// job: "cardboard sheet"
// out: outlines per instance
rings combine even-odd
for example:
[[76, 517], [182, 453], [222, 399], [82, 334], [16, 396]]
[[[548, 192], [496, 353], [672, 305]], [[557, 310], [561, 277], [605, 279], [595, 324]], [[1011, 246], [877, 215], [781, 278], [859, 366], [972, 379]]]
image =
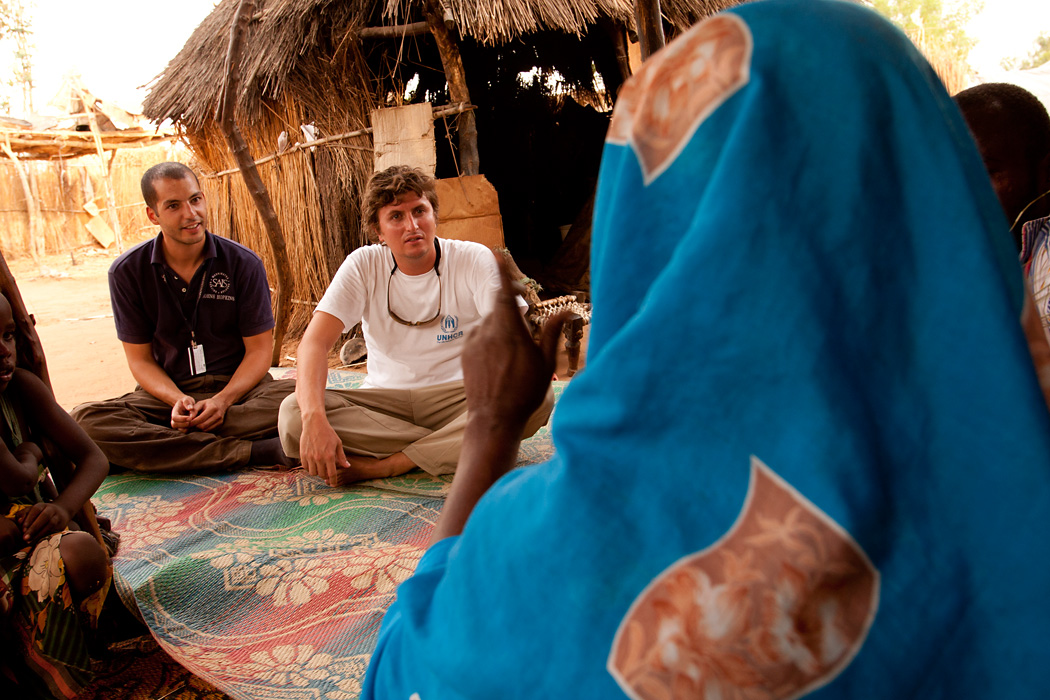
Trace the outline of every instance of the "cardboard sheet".
[[434, 136], [433, 113], [431, 103], [373, 110], [371, 114], [373, 129], [374, 153], [374, 171], [378, 172], [394, 165], [403, 164], [416, 167], [433, 176], [435, 172], [436, 162], [436, 149]]
[[497, 192], [483, 175], [478, 175], [437, 180], [437, 190], [439, 205], [439, 215], [438, 236], [451, 239], [475, 241], [493, 248], [504, 247], [504, 236]]

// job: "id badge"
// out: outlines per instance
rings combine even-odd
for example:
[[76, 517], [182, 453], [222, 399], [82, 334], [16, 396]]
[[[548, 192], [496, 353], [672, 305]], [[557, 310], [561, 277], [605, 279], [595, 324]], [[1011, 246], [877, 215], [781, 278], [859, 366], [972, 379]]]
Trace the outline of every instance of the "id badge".
[[188, 349], [190, 371], [192, 376], [203, 374], [207, 371], [203, 345], [193, 343]]

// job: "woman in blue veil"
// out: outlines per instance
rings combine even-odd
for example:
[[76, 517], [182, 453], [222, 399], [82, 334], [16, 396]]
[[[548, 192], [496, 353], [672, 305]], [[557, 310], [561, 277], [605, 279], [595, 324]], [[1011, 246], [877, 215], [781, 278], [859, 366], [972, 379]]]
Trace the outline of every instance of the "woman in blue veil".
[[[649, 60], [619, 94], [602, 163], [593, 230], [593, 315], [586, 368], [567, 388], [552, 420], [556, 456], [549, 463], [510, 472], [520, 427], [550, 371], [551, 335], [536, 349], [518, 342], [525, 334], [507, 297], [464, 355], [471, 418], [460, 466], [433, 544], [385, 617], [363, 698], [774, 698], [1035, 697], [1045, 688], [1043, 631], [1050, 627], [1050, 564], [1040, 543], [1050, 520], [1050, 416], [1020, 317], [1026, 296], [1007, 226], [965, 125], [932, 70], [903, 35], [868, 9], [836, 0], [772, 0], [739, 6], [696, 26]], [[1035, 331], [1029, 337], [1045, 360], [1046, 339]]]

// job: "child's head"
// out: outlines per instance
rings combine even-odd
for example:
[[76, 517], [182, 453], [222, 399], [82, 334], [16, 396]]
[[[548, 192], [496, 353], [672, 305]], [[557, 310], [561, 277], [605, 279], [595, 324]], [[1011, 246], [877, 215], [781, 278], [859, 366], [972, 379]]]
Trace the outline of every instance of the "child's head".
[[0, 393], [6, 389], [12, 378], [17, 362], [16, 341], [17, 329], [13, 317], [12, 308], [5, 295], [0, 294]]

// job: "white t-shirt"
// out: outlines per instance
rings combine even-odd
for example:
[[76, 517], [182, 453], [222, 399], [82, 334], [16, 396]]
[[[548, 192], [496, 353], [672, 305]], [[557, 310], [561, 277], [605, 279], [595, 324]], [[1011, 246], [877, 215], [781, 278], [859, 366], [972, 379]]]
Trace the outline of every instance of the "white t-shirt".
[[[398, 269], [391, 275], [394, 265], [393, 256], [385, 246], [371, 245], [356, 249], [344, 260], [316, 309], [335, 316], [343, 323], [345, 332], [361, 321], [368, 352], [368, 374], [362, 386], [398, 389], [415, 388], [463, 379], [460, 357], [466, 333], [490, 311], [500, 287], [498, 268], [492, 251], [484, 245], [472, 242], [440, 239], [439, 276], [433, 269], [424, 275], [409, 276]], [[390, 293], [390, 309], [405, 321], [429, 320], [438, 310], [438, 293], [440, 288], [440, 318], [426, 326], [410, 327], [397, 322], [388, 314], [387, 297], [388, 281]]]

